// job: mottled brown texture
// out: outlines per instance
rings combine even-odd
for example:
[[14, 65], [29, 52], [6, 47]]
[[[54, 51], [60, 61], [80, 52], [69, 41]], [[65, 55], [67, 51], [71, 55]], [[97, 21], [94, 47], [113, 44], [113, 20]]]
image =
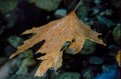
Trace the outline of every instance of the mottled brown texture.
[[84, 44], [85, 39], [90, 39], [90, 40], [95, 42], [101, 44], [105, 45], [102, 40], [101, 41], [98, 37], [100, 34], [90, 29], [90, 27], [78, 19], [74, 11], [73, 10], [70, 14], [63, 18], [58, 20], [53, 21], [43, 26], [35, 28], [35, 27], [31, 29], [24, 32], [23, 34], [36, 33], [33, 37], [25, 41], [24, 40], [24, 44], [18, 47], [18, 49], [10, 58], [14, 57], [24, 51], [41, 41], [44, 40], [46, 40], [44, 44], [37, 52], [45, 53], [46, 55], [39, 58], [39, 59], [43, 60], [35, 74], [35, 76], [41, 76], [46, 73], [46, 71], [50, 68], [54, 68], [56, 70], [61, 67], [62, 63], [62, 51], [60, 51], [62, 47], [66, 41], [72, 41], [73, 39], [76, 41], [72, 42], [72, 43], [69, 48], [75, 49], [74, 50], [75, 52], [79, 52], [82, 48]]

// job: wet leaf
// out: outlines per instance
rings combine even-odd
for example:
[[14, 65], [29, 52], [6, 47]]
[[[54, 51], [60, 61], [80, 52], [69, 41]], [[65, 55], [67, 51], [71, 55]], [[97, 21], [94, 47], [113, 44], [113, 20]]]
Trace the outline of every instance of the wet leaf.
[[23, 34], [36, 33], [33, 37], [25, 41], [24, 40], [24, 44], [18, 47], [18, 49], [10, 58], [14, 57], [24, 51], [38, 43], [43, 40], [45, 40], [45, 42], [44, 44], [37, 52], [45, 53], [46, 55], [43, 56], [39, 58], [39, 59], [43, 60], [35, 74], [35, 76], [43, 76], [49, 68], [54, 68], [56, 70], [61, 67], [62, 63], [62, 53], [61, 49], [66, 41], [73, 41], [69, 47], [69, 48], [74, 50], [76, 53], [80, 51], [82, 48], [84, 44], [85, 39], [90, 39], [90, 40], [95, 42], [101, 44], [105, 45], [102, 40], [98, 38], [98, 34], [99, 36], [100, 34], [90, 29], [90, 27], [78, 19], [74, 11], [72, 11], [69, 15], [65, 16], [65, 17], [58, 20], [53, 21], [43, 26], [35, 28], [35, 27], [31, 29], [24, 32]]
[[116, 56], [116, 60], [117, 60], [119, 66], [121, 67], [121, 50], [119, 50]]

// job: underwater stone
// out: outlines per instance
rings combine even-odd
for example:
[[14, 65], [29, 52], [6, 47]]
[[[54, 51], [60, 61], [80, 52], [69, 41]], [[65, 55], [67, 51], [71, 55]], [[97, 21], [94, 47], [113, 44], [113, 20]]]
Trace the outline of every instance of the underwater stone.
[[59, 75], [57, 79], [80, 79], [81, 75], [79, 73], [75, 72], [71, 73], [73, 72], [65, 72], [61, 74], [60, 73], [60, 77]]
[[86, 16], [87, 18], [87, 16], [89, 9], [85, 4], [82, 4], [82, 5], [78, 7], [77, 12], [76, 12], [78, 17], [82, 19], [83, 20]]
[[[33, 74], [29, 73], [30, 74], [26, 76], [18, 75], [13, 75], [7, 78], [8, 79], [48, 79], [46, 78], [35, 77]], [[32, 75], [32, 76], [31, 77], [31, 75]]]
[[33, 51], [29, 49], [29, 50], [24, 51], [24, 52], [19, 55], [19, 58], [33, 58], [34, 56], [33, 55]]
[[95, 51], [95, 47], [96, 43], [93, 42], [88, 39], [86, 39], [84, 43], [84, 45], [80, 52], [80, 54], [84, 54], [85, 55], [93, 53]]
[[12, 11], [16, 8], [18, 4], [18, 0], [4, 0], [0, 1], [0, 10], [3, 14], [7, 14], [7, 13]]
[[57, 18], [61, 18], [67, 15], [67, 10], [65, 9], [57, 9], [54, 14]]
[[103, 1], [101, 0], [94, 0], [95, 5], [96, 4], [99, 4]]
[[98, 64], [99, 65], [103, 63], [103, 60], [101, 58], [93, 56], [94, 57], [90, 57], [88, 62], [91, 64]]
[[106, 25], [106, 26], [102, 28], [106, 29], [109, 28], [114, 25], [113, 21], [107, 18], [106, 18], [103, 16], [98, 15], [96, 18], [97, 18], [100, 23]]
[[93, 79], [93, 73], [91, 69], [92, 68], [87, 68], [83, 70], [82, 73], [82, 78], [85, 79]]
[[112, 34], [113, 32], [113, 37], [115, 41], [118, 45], [121, 45], [121, 24], [119, 24], [114, 28]]
[[93, 11], [93, 13], [91, 14], [95, 15], [99, 13], [99, 8], [94, 8]]
[[19, 68], [19, 70], [15, 73], [18, 75], [27, 75], [28, 73], [28, 68], [34, 65], [36, 64], [34, 63], [36, 63], [34, 59], [30, 58], [25, 58], [22, 62]]
[[49, 79], [46, 73], [43, 77], [38, 77], [34, 76], [34, 75], [36, 71], [38, 66], [34, 66], [34, 68], [29, 69], [29, 74], [21, 75], [23, 74], [19, 75], [14, 74], [16, 73], [10, 75], [10, 76], [5, 79]]
[[31, 3], [35, 3], [36, 6], [47, 11], [52, 11], [58, 8], [61, 1], [62, 0], [27, 0]]
[[7, 41], [14, 47], [16, 48], [17, 47], [22, 44], [23, 40], [23, 39], [17, 36], [10, 36]]
[[[83, 47], [80, 51], [79, 54], [81, 54], [85, 55], [93, 53], [95, 51], [95, 47], [96, 43], [93, 42], [88, 39], [86, 39], [84, 43]], [[64, 50], [64, 53], [70, 54], [74, 54], [75, 52], [73, 49], [67, 48]]]
[[108, 68], [105, 70], [103, 70], [103, 72], [95, 77], [94, 79], [119, 79], [120, 78], [120, 74], [117, 67], [115, 65], [111, 65], [106, 67]]
[[34, 66], [36, 62], [35, 61], [33, 57], [33, 51], [29, 49], [30, 50], [27, 50], [20, 54], [17, 58], [21, 60], [21, 62], [19, 62], [19, 70], [17, 70], [16, 75], [28, 75], [29, 73], [28, 72], [28, 68], [33, 66], [33, 64]]
[[8, 60], [5, 62], [4, 63], [0, 68], [0, 79], [9, 79], [6, 77], [10, 77], [12, 73], [13, 74], [18, 68], [18, 65], [20, 64], [17, 64], [21, 62], [17, 59], [10, 59], [12, 60]]

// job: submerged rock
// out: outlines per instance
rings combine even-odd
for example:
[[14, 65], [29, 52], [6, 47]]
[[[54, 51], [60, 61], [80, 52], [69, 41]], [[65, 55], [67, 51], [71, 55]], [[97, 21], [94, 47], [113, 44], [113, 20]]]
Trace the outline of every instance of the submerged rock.
[[104, 70], [103, 71], [103, 72], [95, 77], [94, 79], [119, 79], [120, 78], [119, 75], [120, 77], [117, 67], [112, 65], [113, 66], [109, 66]]
[[85, 55], [93, 53], [95, 51], [95, 47], [96, 43], [93, 42], [88, 39], [86, 39], [84, 43], [84, 45], [80, 52], [80, 54], [84, 54]]
[[[87, 55], [93, 53], [95, 51], [95, 45], [97, 44], [89, 40], [89, 39], [86, 39], [84, 43], [83, 48], [80, 50], [79, 54]], [[73, 49], [68, 48], [71, 43], [65, 43], [66, 45], [64, 45], [66, 48], [64, 48], [64, 53], [67, 53], [67, 54], [74, 54], [75, 52]], [[66, 46], [67, 45], [67, 46]]]
[[115, 41], [118, 45], [121, 45], [121, 24], [119, 24], [114, 28], [112, 34], [113, 32], [113, 37]]
[[79, 73], [75, 72], [71, 73], [73, 72], [65, 72], [61, 74], [58, 76], [59, 77], [55, 79], [80, 79], [81, 75]]
[[21, 61], [18, 59], [14, 59], [10, 60], [4, 63], [5, 64], [1, 66], [0, 69], [0, 79], [9, 79], [6, 77], [10, 77], [10, 75], [14, 73], [18, 68], [19, 64]]
[[4, 14], [8, 13], [9, 12], [14, 10], [17, 6], [19, 1], [17, 0], [1, 0], [0, 3], [0, 11]]
[[105, 25], [105, 27], [102, 26], [103, 29], [107, 29], [113, 26], [114, 25], [113, 21], [107, 18], [106, 18], [103, 16], [98, 15], [96, 18], [97, 18], [100, 23]]
[[34, 69], [31, 70], [31, 72], [29, 72], [29, 74], [25, 76], [26, 75], [18, 75], [14, 74], [9, 77], [5, 78], [8, 79], [48, 79], [47, 75], [45, 75], [42, 77], [38, 77], [34, 76], [35, 72], [37, 68], [35, 65]]
[[32, 50], [27, 50], [25, 51], [18, 56], [18, 58], [22, 60], [21, 64], [20, 62], [19, 70], [15, 73], [18, 75], [27, 75], [29, 70], [28, 69], [28, 68], [33, 66], [37, 63], [36, 62], [33, 57], [34, 57], [33, 54]]
[[92, 57], [90, 57], [88, 62], [91, 64], [95, 64], [99, 65], [103, 63], [103, 60], [101, 58], [94, 56]]
[[16, 48], [17, 47], [22, 44], [23, 40], [23, 39], [17, 36], [10, 36], [7, 41], [14, 47]]
[[84, 69], [82, 72], [82, 78], [85, 79], [93, 79], [93, 73], [91, 69], [92, 68], [86, 68], [88, 69]]
[[28, 72], [28, 68], [34, 65], [36, 64], [34, 63], [36, 63], [34, 59], [28, 58], [27, 58], [23, 60], [20, 66], [18, 71], [15, 73], [18, 75], [25, 75], [30, 74]]
[[36, 6], [47, 11], [52, 11], [58, 8], [61, 1], [62, 0], [27, 0], [31, 3], [35, 3]]
[[[47, 78], [47, 74], [41, 78], [39, 77], [35, 77], [34, 75], [37, 69], [36, 64], [35, 66], [36, 62], [33, 55], [33, 51], [29, 49], [29, 50], [24, 51], [24, 52], [19, 55], [14, 59], [11, 60], [13, 61], [10, 60], [7, 62], [4, 63], [6, 64], [1, 67], [0, 68], [0, 79], [45, 79], [46, 76]], [[6, 75], [3, 75], [4, 74]]]
[[25, 58], [33, 58], [34, 56], [33, 55], [33, 51], [31, 50], [27, 50], [25, 51], [19, 55], [19, 58], [22, 58], [20, 59]]
[[61, 18], [67, 15], [67, 10], [65, 9], [57, 9], [54, 14], [57, 18]]

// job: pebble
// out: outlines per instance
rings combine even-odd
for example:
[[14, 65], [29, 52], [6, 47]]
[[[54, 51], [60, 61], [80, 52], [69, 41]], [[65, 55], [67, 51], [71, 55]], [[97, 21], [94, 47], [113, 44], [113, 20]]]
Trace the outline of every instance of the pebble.
[[65, 72], [61, 74], [60, 74], [57, 79], [80, 79], [81, 75], [79, 73], [75, 72], [71, 73], [73, 72]]
[[17, 36], [10, 36], [7, 40], [12, 46], [16, 48], [17, 47], [22, 44], [23, 40], [23, 39]]
[[18, 57], [22, 59], [23, 58], [33, 58], [34, 56], [33, 55], [33, 51], [29, 49], [25, 51], [18, 56]]
[[34, 65], [35, 65], [35, 63], [34, 59], [30, 58], [25, 58], [22, 62], [20, 66], [18, 71], [15, 73], [18, 75], [28, 75], [28, 68]]
[[81, 48], [80, 54], [87, 55], [93, 53], [95, 51], [95, 47], [96, 43], [93, 42], [88, 39], [86, 39], [84, 43], [82, 50]]
[[6, 14], [13, 11], [17, 6], [19, 2], [18, 0], [0, 0], [0, 12], [1, 10], [2, 14]]
[[54, 14], [57, 18], [61, 18], [67, 15], [67, 10], [65, 9], [57, 9]]
[[93, 56], [94, 57], [90, 57], [88, 62], [91, 64], [95, 64], [99, 65], [103, 63], [103, 60], [101, 58]]
[[112, 31], [114, 41], [119, 45], [121, 44], [121, 24], [117, 24], [117, 26], [113, 29], [113, 33]]
[[116, 66], [110, 65], [112, 66], [107, 66], [108, 69], [104, 70], [103, 71], [101, 74], [97, 75], [94, 79], [119, 79], [120, 77], [119, 73]]
[[96, 4], [99, 4], [103, 1], [101, 0], [94, 0], [95, 5]]
[[35, 5], [39, 8], [40, 8], [49, 12], [52, 11], [56, 10], [58, 8], [61, 1], [62, 0], [27, 0], [31, 3], [35, 3]]
[[82, 73], [82, 78], [85, 79], [93, 79], [93, 73], [91, 69], [89, 68], [87, 68], [83, 70]]

